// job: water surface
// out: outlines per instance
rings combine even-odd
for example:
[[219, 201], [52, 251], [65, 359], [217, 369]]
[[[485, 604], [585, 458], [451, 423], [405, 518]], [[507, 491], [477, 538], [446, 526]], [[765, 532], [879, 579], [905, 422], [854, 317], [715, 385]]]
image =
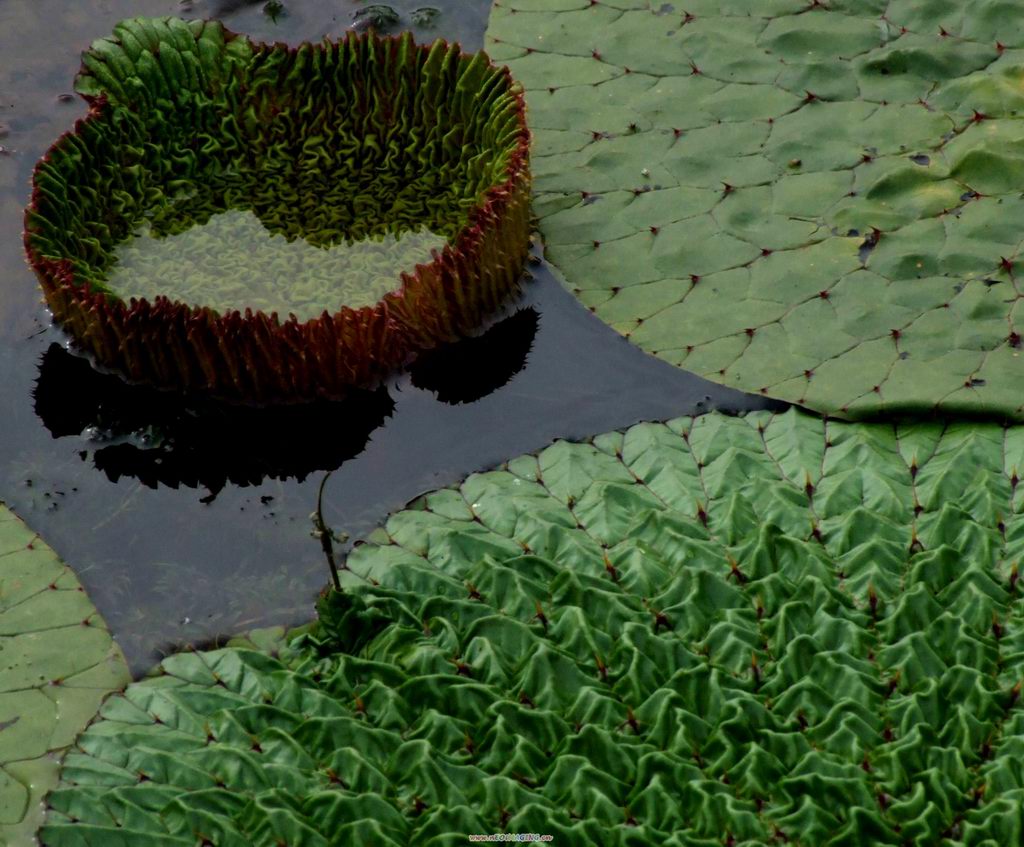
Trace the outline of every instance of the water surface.
[[[748, 408], [766, 405], [684, 373], [637, 350], [583, 308], [542, 265], [534, 266], [520, 298], [505, 311], [533, 313], [498, 331], [500, 340], [439, 354], [412, 374], [398, 375], [359, 408], [297, 410], [290, 417], [238, 416], [237, 411], [97, 382], [51, 347], [66, 343], [42, 306], [40, 290], [22, 255], [21, 229], [32, 166], [54, 140], [86, 112], [82, 102], [70, 94], [81, 51], [125, 16], [140, 15], [222, 16], [228, 26], [262, 39], [297, 42], [342, 34], [361, 4], [344, 0], [286, 0], [287, 13], [274, 22], [261, 13], [262, 3], [216, 0], [180, 4], [175, 0], [0, 0], [0, 383], [0, 497], [40, 531], [73, 566], [139, 673], [165, 650], [255, 626], [306, 621], [328, 574], [309, 519], [323, 474], [336, 467], [324, 490], [324, 517], [333, 528], [356, 539], [415, 496], [526, 451], [540, 449], [556, 437], [582, 437], [648, 419], [659, 419], [715, 407]], [[442, 13], [418, 37], [446, 36], [473, 50], [481, 47], [488, 3], [481, 0], [432, 0]], [[423, 0], [393, 3], [404, 25]], [[36, 383], [44, 401], [36, 415]]]

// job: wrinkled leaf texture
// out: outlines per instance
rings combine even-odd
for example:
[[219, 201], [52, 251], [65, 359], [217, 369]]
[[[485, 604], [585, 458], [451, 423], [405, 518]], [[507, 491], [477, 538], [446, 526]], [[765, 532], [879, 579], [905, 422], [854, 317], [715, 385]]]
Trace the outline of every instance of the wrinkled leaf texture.
[[717, 414], [635, 426], [581, 443], [562, 442], [424, 496], [394, 516], [348, 557], [344, 593], [323, 598], [320, 625], [276, 657], [250, 649], [178, 655], [164, 661], [159, 673], [111, 699], [66, 761], [43, 840], [50, 847], [120, 844], [308, 845], [464, 843], [468, 834], [499, 831], [551, 833], [560, 844], [774, 845], [1008, 845], [1024, 839], [1022, 788], [1024, 625], [1017, 566], [1024, 544], [1024, 506], [1017, 483], [1024, 460], [1024, 428], [978, 425], [829, 423], [792, 410], [735, 417]]

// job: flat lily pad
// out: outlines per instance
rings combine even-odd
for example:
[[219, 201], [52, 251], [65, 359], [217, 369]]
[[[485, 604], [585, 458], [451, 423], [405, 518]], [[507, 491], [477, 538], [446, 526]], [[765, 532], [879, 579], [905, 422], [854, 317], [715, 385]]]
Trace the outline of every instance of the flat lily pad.
[[131, 680], [124, 658], [72, 572], [40, 538], [10, 511], [0, 504], [0, 842], [11, 847], [35, 844], [34, 833], [43, 819], [42, 797], [56, 785], [61, 755], [97, 711], [102, 700], [111, 692], [122, 688]]
[[549, 257], [582, 303], [645, 350], [715, 381], [851, 418], [896, 411], [993, 413], [1023, 420], [1019, 258], [1024, 182], [1024, 30], [1008, 5], [981, 0], [930, 2], [720, 2], [650, 3], [645, 0], [498, 0], [489, 25], [487, 49], [526, 85], [533, 141], [536, 206]]
[[580, 443], [562, 442], [424, 496], [396, 515], [347, 558], [346, 592], [325, 595], [318, 627], [283, 650], [243, 649], [179, 655], [163, 661], [159, 674], [112, 698], [67, 758], [42, 840], [51, 847], [112, 844], [461, 844], [472, 833], [537, 832], [566, 845], [935, 845], [983, 847], [1021, 843], [1019, 753], [1024, 736], [1021, 559], [1024, 519], [1019, 481], [1024, 459], [1024, 427], [926, 424], [898, 426], [827, 421], [794, 411], [733, 417], [717, 414], [637, 426]]

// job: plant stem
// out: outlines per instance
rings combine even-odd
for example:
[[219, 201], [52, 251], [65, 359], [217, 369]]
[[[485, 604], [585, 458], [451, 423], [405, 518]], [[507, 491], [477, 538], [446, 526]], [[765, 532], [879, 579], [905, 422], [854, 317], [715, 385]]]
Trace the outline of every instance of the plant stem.
[[323, 552], [326, 556], [335, 590], [340, 592], [342, 590], [333, 545], [332, 534], [325, 524], [322, 513], [322, 497], [325, 485], [333, 471], [326, 473], [319, 486], [315, 516], [315, 527], [320, 539]]

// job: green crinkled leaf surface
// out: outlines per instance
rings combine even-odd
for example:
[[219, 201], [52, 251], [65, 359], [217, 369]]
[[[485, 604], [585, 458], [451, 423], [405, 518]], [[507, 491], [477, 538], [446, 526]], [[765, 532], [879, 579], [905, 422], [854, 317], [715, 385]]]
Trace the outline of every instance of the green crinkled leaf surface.
[[372, 385], [420, 352], [471, 333], [518, 287], [530, 233], [529, 139], [521, 90], [505, 68], [495, 67], [484, 53], [467, 54], [441, 40], [417, 46], [408, 32], [392, 39], [369, 33], [293, 47], [253, 42], [212, 22], [164, 18], [128, 18], [86, 50], [75, 88], [91, 103], [89, 113], [54, 144], [36, 166], [24, 232], [25, 248], [55, 318], [96, 361], [142, 383], [257, 403], [344, 397], [352, 386]]
[[1017, 566], [1024, 544], [1024, 506], [1017, 483], [1024, 460], [1024, 427], [923, 424], [903, 426], [825, 422], [793, 410], [736, 417], [717, 414], [637, 426], [577, 444], [564, 441], [420, 498], [352, 552], [345, 591], [321, 602], [321, 626], [277, 655], [248, 649], [177, 655], [164, 661], [160, 674], [111, 699], [67, 759], [43, 839], [51, 847], [118, 844], [227, 845], [458, 844], [473, 832], [539, 832], [571, 845], [1009, 845], [1024, 841], [1023, 744], [1024, 614]]
[[895, 411], [991, 412], [1024, 419], [1019, 385], [1022, 376], [1019, 255], [1024, 219], [1024, 120], [1024, 28], [1018, 5], [1000, 0], [822, 0], [672, 0], [499, 0], [492, 11], [487, 49], [526, 85], [533, 146], [536, 205], [549, 257], [581, 302], [640, 347], [674, 364], [721, 383], [850, 418]]
[[43, 819], [43, 796], [57, 784], [60, 756], [97, 711], [104, 696], [127, 685], [130, 676], [123, 656], [73, 573], [39, 537], [4, 506], [0, 504], [0, 844], [12, 847], [36, 844], [34, 834]]

